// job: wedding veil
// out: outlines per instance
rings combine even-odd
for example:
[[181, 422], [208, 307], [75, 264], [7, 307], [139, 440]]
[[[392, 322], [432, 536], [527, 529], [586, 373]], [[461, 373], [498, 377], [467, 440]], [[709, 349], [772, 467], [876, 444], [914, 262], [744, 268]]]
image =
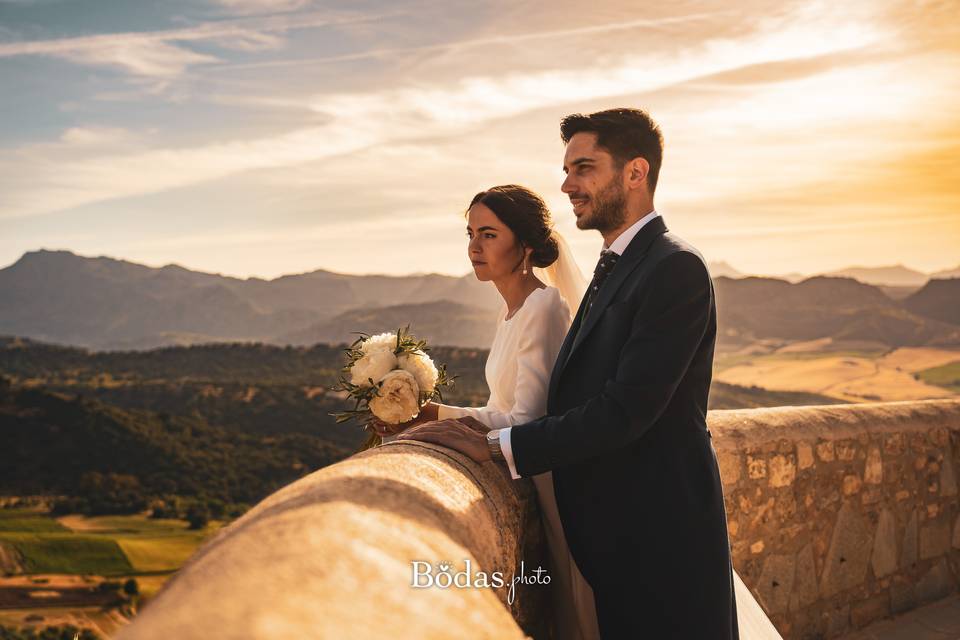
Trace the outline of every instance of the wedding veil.
[[565, 239], [557, 230], [553, 229], [551, 233], [557, 242], [559, 252], [557, 260], [549, 266], [544, 268], [534, 267], [533, 272], [545, 285], [556, 287], [570, 310], [571, 318], [576, 314], [588, 284], [573, 256]]

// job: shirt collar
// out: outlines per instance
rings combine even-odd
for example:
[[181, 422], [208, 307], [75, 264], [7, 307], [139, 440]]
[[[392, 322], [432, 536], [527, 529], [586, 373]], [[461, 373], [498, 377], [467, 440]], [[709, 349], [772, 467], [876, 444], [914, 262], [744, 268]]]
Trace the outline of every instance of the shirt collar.
[[604, 250], [608, 250], [620, 255], [625, 251], [630, 242], [640, 229], [648, 222], [659, 215], [656, 210], [652, 210], [629, 227], [622, 232], [613, 242], [609, 247], [604, 243]]

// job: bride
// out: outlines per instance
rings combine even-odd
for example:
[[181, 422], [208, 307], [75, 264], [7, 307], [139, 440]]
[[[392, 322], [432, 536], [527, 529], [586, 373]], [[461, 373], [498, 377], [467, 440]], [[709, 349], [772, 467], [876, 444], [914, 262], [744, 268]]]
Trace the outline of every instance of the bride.
[[[484, 371], [490, 394], [486, 407], [473, 408], [429, 402], [413, 420], [396, 426], [374, 420], [371, 425], [386, 443], [409, 427], [432, 421], [470, 417], [493, 429], [519, 424], [545, 416], [550, 375], [587, 284], [562, 237], [553, 229], [549, 211], [543, 200], [530, 190], [518, 185], [501, 185], [474, 195], [467, 212], [468, 254], [478, 280], [493, 282], [504, 300]], [[553, 607], [553, 638], [567, 640], [600, 638], [592, 588], [580, 572], [567, 546], [555, 499], [551, 471], [533, 476], [551, 560], [550, 584]], [[780, 640], [780, 635], [734, 570], [739, 636], [746, 640]]]
[[[422, 422], [470, 416], [495, 429], [539, 418], [546, 413], [548, 387], [552, 369], [572, 320], [587, 285], [562, 237], [553, 230], [548, 207], [538, 195], [520, 185], [503, 185], [476, 194], [467, 211], [468, 253], [478, 280], [494, 282], [504, 301], [497, 319], [497, 328], [484, 370], [491, 397], [485, 407], [471, 408], [429, 402], [414, 420], [397, 426], [375, 421], [374, 426], [386, 443], [398, 432]], [[533, 476], [551, 560], [550, 585], [554, 616], [554, 638], [570, 640], [600, 638], [592, 590], [579, 571], [567, 547], [554, 496], [551, 471]]]

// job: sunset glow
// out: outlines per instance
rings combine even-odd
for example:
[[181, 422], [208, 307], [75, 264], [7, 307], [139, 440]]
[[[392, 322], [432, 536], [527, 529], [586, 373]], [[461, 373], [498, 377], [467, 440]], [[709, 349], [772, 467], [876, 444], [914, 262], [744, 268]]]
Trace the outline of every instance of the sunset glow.
[[542, 193], [585, 270], [601, 247], [599, 234], [576, 231], [569, 203], [560, 191], [562, 152], [557, 123], [566, 114], [620, 106], [645, 107], [662, 125], [667, 146], [655, 204], [670, 228], [693, 243], [710, 259], [755, 274], [816, 273], [844, 267], [902, 264], [926, 272], [958, 266], [960, 255], [960, 6], [955, 2], [749, 2], [738, 5], [692, 1], [639, 9], [632, 3], [530, 3], [480, 3], [465, 11], [427, 2], [353, 3], [348, 10], [323, 9], [309, 2], [169, 2], [159, 14], [136, 3], [100, 2], [92, 13], [66, 1], [0, 1], [0, 194], [0, 263], [10, 264], [26, 251], [47, 248], [245, 276], [271, 277], [321, 268], [350, 273], [467, 273], [462, 211], [476, 190], [515, 181]]

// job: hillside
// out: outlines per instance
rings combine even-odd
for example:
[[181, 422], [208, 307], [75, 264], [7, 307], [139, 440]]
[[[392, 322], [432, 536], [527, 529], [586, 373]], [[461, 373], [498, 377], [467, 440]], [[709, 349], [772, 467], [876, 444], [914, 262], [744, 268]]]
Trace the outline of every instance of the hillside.
[[285, 434], [268, 438], [226, 431], [199, 418], [119, 408], [89, 397], [65, 395], [41, 389], [10, 388], [9, 382], [0, 377], [0, 492], [11, 494], [75, 494], [88, 473], [117, 474], [134, 477], [144, 496], [167, 494], [194, 496], [202, 494], [228, 502], [254, 502], [297, 478], [342, 458], [347, 452], [304, 434]]
[[904, 300], [903, 306], [914, 313], [945, 322], [956, 324], [960, 324], [960, 276], [955, 278], [933, 279], [926, 283], [924, 287]]
[[850, 279], [819, 276], [794, 284], [784, 280], [753, 277], [735, 280], [722, 277], [715, 279], [718, 314], [718, 328], [720, 345], [740, 345], [766, 338], [803, 341], [826, 337], [837, 339], [873, 342], [891, 347], [953, 345], [960, 344], [960, 326], [917, 314], [886, 296], [879, 288]]
[[391, 330], [410, 325], [411, 331], [431, 344], [466, 347], [491, 344], [496, 330], [496, 312], [478, 307], [441, 300], [433, 303], [395, 305], [388, 307], [347, 311], [333, 318], [300, 330], [275, 337], [273, 342], [282, 344], [305, 345], [321, 342], [331, 343], [350, 342], [357, 338], [356, 331], [371, 334]]
[[[38, 251], [25, 253], [16, 263], [0, 270], [0, 333], [96, 349], [128, 350], [222, 342], [256, 342], [301, 345], [352, 340], [353, 331], [380, 332], [408, 324], [434, 345], [488, 348], [495, 330], [494, 317], [502, 302], [494, 286], [469, 274], [460, 278], [435, 274], [400, 276], [341, 274], [320, 270], [270, 279], [233, 277], [194, 271], [173, 264], [155, 268], [109, 257], [84, 258], [69, 251]], [[807, 340], [827, 337], [873, 341], [889, 347], [960, 344], [955, 290], [934, 279], [918, 291], [904, 285], [871, 285], [849, 277], [818, 276], [795, 282], [780, 278], [745, 277], [725, 263], [713, 263], [722, 347], [766, 339]], [[912, 281], [913, 276], [900, 268], [852, 272], [865, 277], [888, 272], [890, 281]]]

